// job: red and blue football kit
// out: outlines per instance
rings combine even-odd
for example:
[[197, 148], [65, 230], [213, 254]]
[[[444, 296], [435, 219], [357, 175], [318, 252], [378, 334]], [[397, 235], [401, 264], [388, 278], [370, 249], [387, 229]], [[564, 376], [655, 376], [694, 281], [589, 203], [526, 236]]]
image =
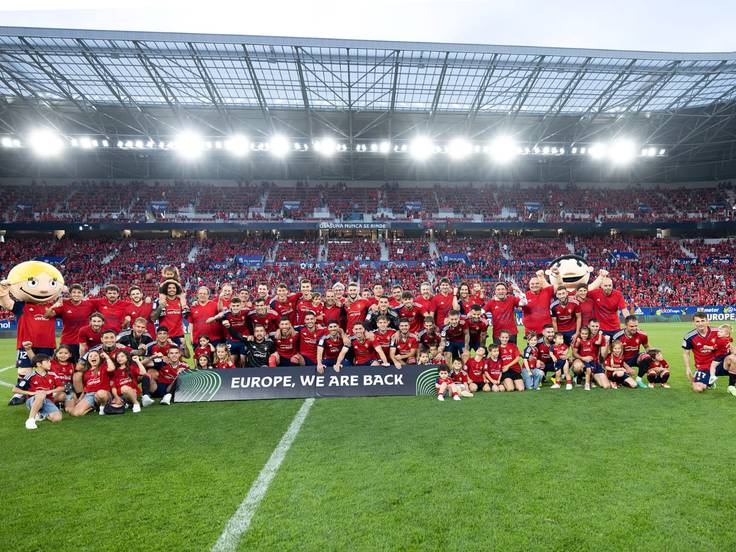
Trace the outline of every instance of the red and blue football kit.
[[341, 335], [338, 334], [334, 336], [327, 334], [321, 337], [318, 343], [319, 347], [323, 347], [323, 355], [322, 360], [336, 360], [342, 350], [345, 346]]
[[306, 326], [298, 328], [299, 334], [299, 352], [305, 359], [307, 365], [312, 365], [316, 364], [317, 354], [317, 348], [320, 338], [327, 333], [326, 329], [315, 326], [313, 330], [309, 330]]
[[95, 311], [100, 312], [105, 318], [104, 329], [113, 329], [117, 334], [121, 331], [123, 322], [128, 308], [128, 302], [121, 299], [111, 302], [105, 297], [89, 298], [88, 300], [93, 306]]
[[614, 334], [611, 339], [612, 342], [617, 340], [621, 342], [624, 348], [623, 356], [626, 362], [630, 366], [638, 366], [640, 348], [644, 348], [645, 351], [649, 346], [648, 336], [645, 333], [638, 331], [631, 335], [628, 335], [625, 330], [621, 330]]
[[576, 301], [568, 299], [564, 304], [558, 300], [553, 301], [550, 306], [550, 315], [556, 322], [558, 332], [565, 333], [575, 332], [577, 328], [577, 316], [579, 312], [579, 306]]
[[710, 366], [715, 357], [715, 353], [718, 343], [717, 331], [707, 326], [703, 335], [696, 330], [693, 330], [686, 335], [682, 344], [682, 348], [686, 350], [692, 350], [694, 357], [695, 370], [699, 371], [710, 372]]
[[449, 312], [452, 308], [455, 297], [452, 293], [446, 294], [438, 293], [433, 298], [433, 302], [435, 317], [435, 322], [440, 328], [444, 324]]
[[513, 340], [518, 333], [514, 311], [520, 305], [520, 299], [515, 296], [508, 296], [503, 300], [492, 299], [485, 303], [483, 308], [485, 312], [491, 315], [493, 339], [498, 341], [501, 331], [507, 331]]
[[94, 311], [94, 306], [92, 302], [84, 300], [76, 304], [67, 299], [63, 301], [61, 306], [55, 309], [56, 317], [62, 321], [63, 327], [60, 339], [61, 344], [77, 346], [79, 343], [79, 329], [88, 324], [89, 317]]
[[470, 358], [465, 364], [465, 368], [468, 375], [471, 381], [482, 386], [484, 382], [484, 374], [487, 369], [487, 363], [486, 358], [478, 361], [474, 358]]
[[[514, 343], [509, 343], [505, 345], [499, 345], [499, 357], [503, 366], [507, 365], [516, 358], [517, 359], [521, 356], [518, 348]], [[518, 361], [506, 369], [517, 373], [521, 373], [521, 367]]]
[[369, 365], [374, 361], [378, 359], [378, 356], [376, 350], [376, 342], [372, 339], [364, 338], [360, 339], [353, 335], [350, 340], [351, 342], [351, 347], [354, 357], [353, 361], [355, 365], [361, 366], [362, 365]]

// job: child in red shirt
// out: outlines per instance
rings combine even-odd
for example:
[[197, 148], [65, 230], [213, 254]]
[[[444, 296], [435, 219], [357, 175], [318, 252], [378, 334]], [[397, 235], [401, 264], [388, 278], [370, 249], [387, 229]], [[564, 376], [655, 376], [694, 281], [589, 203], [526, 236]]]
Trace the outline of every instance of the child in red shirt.
[[445, 393], [451, 393], [453, 400], [457, 401], [461, 400], [456, 387], [452, 380], [449, 376], [449, 372], [446, 366], [441, 366], [438, 373], [438, 377], [436, 381], [437, 399], [441, 401], [445, 401], [444, 397]]
[[653, 359], [647, 372], [648, 387], [653, 388], [659, 383], [664, 388], [670, 388], [670, 385], [667, 383], [670, 376], [669, 366], [661, 351], [657, 349], [652, 349], [647, 352]]

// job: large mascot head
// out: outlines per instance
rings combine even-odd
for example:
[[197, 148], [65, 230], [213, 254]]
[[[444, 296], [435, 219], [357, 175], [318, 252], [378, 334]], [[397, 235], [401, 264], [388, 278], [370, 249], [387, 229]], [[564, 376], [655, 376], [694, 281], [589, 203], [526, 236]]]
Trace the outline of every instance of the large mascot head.
[[55, 302], [60, 295], [64, 286], [64, 278], [56, 267], [44, 262], [32, 260], [21, 263], [12, 268], [5, 283], [10, 287], [10, 292], [15, 300], [33, 303]]
[[551, 262], [549, 267], [546, 271], [550, 282], [556, 290], [560, 286], [564, 286], [570, 293], [575, 293], [577, 286], [582, 283], [588, 284], [590, 275], [593, 269], [582, 257], [575, 255], [565, 255], [559, 257]]

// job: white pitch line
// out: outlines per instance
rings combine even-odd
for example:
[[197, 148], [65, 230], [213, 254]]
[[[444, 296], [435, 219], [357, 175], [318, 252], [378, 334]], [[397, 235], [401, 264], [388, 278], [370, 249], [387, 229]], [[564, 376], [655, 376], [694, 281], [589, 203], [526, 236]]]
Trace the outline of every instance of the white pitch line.
[[11, 365], [6, 367], [0, 368], [0, 373], [4, 372], [13, 368], [17, 368], [16, 367], [15, 365]]
[[250, 488], [248, 493], [236, 511], [226, 525], [222, 533], [212, 548], [212, 552], [223, 552], [235, 550], [242, 536], [248, 529], [255, 513], [266, 493], [280, 466], [298, 433], [314, 401], [314, 398], [307, 398], [301, 407], [269, 459]]
[[14, 386], [14, 385], [0, 380], [0, 385], [11, 388], [15, 387]]

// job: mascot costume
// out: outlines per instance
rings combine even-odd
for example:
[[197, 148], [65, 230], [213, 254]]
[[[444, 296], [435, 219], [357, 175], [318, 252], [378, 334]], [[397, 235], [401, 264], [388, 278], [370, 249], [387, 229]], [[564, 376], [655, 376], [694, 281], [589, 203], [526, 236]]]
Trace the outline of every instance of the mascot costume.
[[[36, 354], [46, 354], [52, 357], [56, 348], [55, 319], [44, 317], [45, 313], [59, 298], [64, 288], [64, 278], [56, 267], [44, 262], [32, 260], [21, 263], [12, 268], [6, 280], [0, 281], [0, 307], [14, 313], [17, 321], [17, 348], [16, 365], [18, 372], [19, 381], [32, 371], [31, 358]], [[10, 401], [11, 405], [24, 404], [25, 396], [15, 395]]]
[[555, 290], [561, 286], [565, 287], [572, 296], [576, 293], [578, 284], [588, 284], [593, 269], [584, 258], [577, 255], [565, 255], [557, 258], [551, 262], [549, 267], [545, 272]]

